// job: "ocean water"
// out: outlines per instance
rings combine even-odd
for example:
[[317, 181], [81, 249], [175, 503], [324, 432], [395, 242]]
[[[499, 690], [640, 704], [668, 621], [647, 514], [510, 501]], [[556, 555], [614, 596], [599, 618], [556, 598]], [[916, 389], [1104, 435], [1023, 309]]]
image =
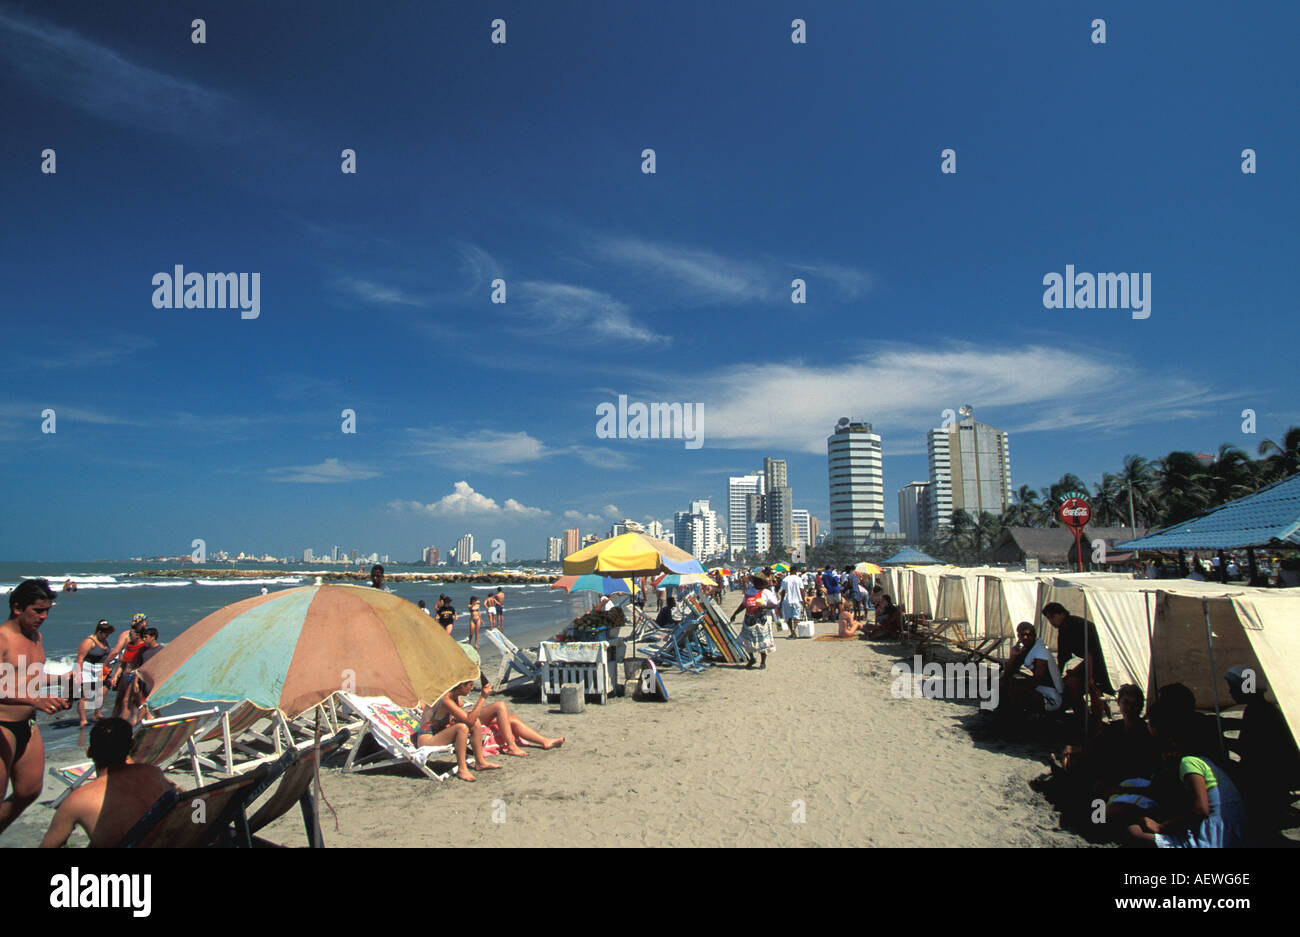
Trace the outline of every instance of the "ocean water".
[[[59, 597], [41, 630], [48, 660], [73, 662], [80, 642], [92, 632], [98, 619], [105, 618], [118, 629], [110, 638], [115, 640], [137, 612], [144, 612], [164, 643], [216, 610], [260, 593], [263, 587], [272, 592], [313, 584], [316, 572], [338, 571], [339, 567], [324, 567], [289, 576], [272, 576], [233, 580], [199, 579], [153, 579], [128, 576], [145, 570], [178, 567], [155, 564], [79, 563], [0, 563], [0, 585], [6, 593], [22, 579], [35, 576], [47, 578]], [[522, 648], [550, 638], [593, 604], [591, 593], [568, 594], [544, 584], [505, 584], [505, 632]], [[415, 602], [423, 598], [431, 610], [440, 594], [447, 594], [460, 614], [452, 636], [461, 639], [468, 637], [468, 598], [476, 594], [481, 601], [489, 591], [488, 584], [457, 584], [423, 581], [391, 583], [386, 584], [396, 594]], [[73, 728], [51, 728], [49, 716], [40, 716], [46, 747], [56, 751], [85, 747], [84, 734]], [[479, 642], [486, 672], [493, 673], [497, 654], [485, 637]], [[386, 573], [429, 574], [429, 567], [387, 565]], [[61, 593], [62, 583], [71, 577], [79, 585], [76, 593]], [[233, 568], [255, 570], [269, 568], [247, 563]], [[47, 763], [61, 763], [66, 750]]]

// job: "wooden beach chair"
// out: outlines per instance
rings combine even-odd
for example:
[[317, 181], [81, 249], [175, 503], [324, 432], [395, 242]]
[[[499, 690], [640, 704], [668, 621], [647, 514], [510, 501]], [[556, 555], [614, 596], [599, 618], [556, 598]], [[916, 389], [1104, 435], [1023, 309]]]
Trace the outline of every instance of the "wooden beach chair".
[[[320, 762], [340, 749], [350, 735], [349, 731], [345, 729], [316, 747], [298, 748], [283, 754], [261, 783], [257, 785], [244, 802], [245, 827], [251, 839], [250, 845], [267, 846], [276, 845], [255, 836], [259, 831], [289, 811], [296, 804], [301, 808], [308, 845], [312, 848], [320, 848], [324, 845], [318, 821], [315, 800], [310, 789]], [[278, 776], [279, 782], [271, 796], [257, 808], [251, 817], [247, 817], [247, 811], [265, 791], [269, 789]]]
[[[286, 747], [294, 747], [295, 740], [287, 720], [280, 711], [264, 709], [245, 699], [234, 708], [220, 712], [220, 722], [208, 731], [196, 733], [188, 742], [192, 755], [203, 767], [220, 776], [227, 777], [250, 770], [260, 764], [274, 761], [282, 756]], [[220, 744], [214, 751], [199, 752], [198, 745], [219, 740]], [[255, 727], [264, 720], [268, 723], [262, 731]], [[259, 749], [253, 743], [263, 746]]]
[[[673, 665], [683, 672], [701, 673], [706, 669], [703, 652], [696, 638], [696, 634], [700, 626], [700, 617], [693, 614], [684, 618], [670, 632], [661, 632], [658, 643], [644, 650], [642, 655], [662, 666]], [[655, 636], [651, 635], [647, 640], [654, 642]]]
[[251, 794], [269, 771], [270, 766], [262, 765], [253, 771], [187, 792], [169, 791], [161, 797], [117, 844], [117, 848], [194, 848], [217, 845], [230, 847], [251, 841], [243, 817], [243, 808]]
[[[450, 754], [454, 759], [455, 745], [431, 746], [416, 748], [412, 741], [412, 735], [419, 726], [419, 714], [399, 706], [385, 697], [363, 697], [341, 691], [338, 695], [342, 705], [360, 719], [363, 727], [351, 749], [342, 770], [346, 773], [397, 765], [409, 765], [418, 769], [426, 776], [435, 780], [445, 780], [457, 771], [457, 767], [440, 774], [427, 764], [432, 757]], [[361, 755], [363, 745], [368, 738], [377, 743], [378, 749], [369, 755]]]
[[498, 687], [505, 687], [512, 670], [530, 682], [539, 680], [541, 676], [541, 666], [532, 660], [499, 629], [491, 628], [482, 632], [497, 649], [501, 656], [501, 663], [495, 683]]
[[687, 603], [700, 617], [705, 633], [718, 652], [722, 660], [729, 663], [742, 663], [747, 658], [730, 624], [722, 615], [716, 604], [710, 600], [706, 602], [693, 595], [687, 597]]
[[[153, 765], [165, 771], [184, 754], [188, 754], [197, 787], [203, 784], [201, 765], [189, 743], [195, 734], [209, 731], [220, 719], [220, 709], [212, 709], [147, 720], [135, 728], [130, 755], [132, 763]], [[96, 776], [93, 762], [87, 761], [61, 768], [51, 767], [48, 773], [68, 786], [53, 802], [56, 808], [70, 792]]]

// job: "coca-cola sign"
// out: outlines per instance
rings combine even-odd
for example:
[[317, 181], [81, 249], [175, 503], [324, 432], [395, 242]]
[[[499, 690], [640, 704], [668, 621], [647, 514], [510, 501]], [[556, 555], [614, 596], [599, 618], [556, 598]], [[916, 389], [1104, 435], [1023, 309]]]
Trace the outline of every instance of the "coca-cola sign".
[[1086, 526], [1091, 518], [1091, 508], [1087, 501], [1077, 497], [1070, 497], [1063, 501], [1059, 509], [1059, 515], [1064, 523], [1071, 528], [1080, 529]]

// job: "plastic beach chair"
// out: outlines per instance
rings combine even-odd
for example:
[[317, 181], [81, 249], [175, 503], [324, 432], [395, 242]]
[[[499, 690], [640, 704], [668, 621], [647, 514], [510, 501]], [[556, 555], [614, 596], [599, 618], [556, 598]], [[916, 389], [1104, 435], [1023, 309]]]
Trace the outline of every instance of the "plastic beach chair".
[[243, 818], [243, 809], [247, 801], [269, 770], [269, 765], [261, 765], [253, 771], [187, 792], [170, 791], [162, 795], [117, 845], [121, 848], [193, 848], [213, 845], [230, 846], [250, 841]]
[[[350, 751], [342, 770], [348, 772], [398, 765], [412, 765], [433, 780], [445, 780], [457, 771], [456, 767], [440, 775], [427, 764], [434, 755], [454, 755], [454, 745], [415, 747], [411, 737], [419, 726], [419, 714], [399, 706], [385, 697], [363, 697], [341, 691], [338, 695], [343, 706], [362, 720], [363, 729]], [[378, 744], [378, 750], [368, 755], [361, 755], [363, 745], [368, 737]]]
[[313, 746], [294, 749], [285, 753], [273, 764], [261, 783], [256, 786], [244, 802], [243, 810], [246, 816], [248, 809], [278, 778], [279, 782], [271, 796], [246, 820], [247, 833], [252, 839], [249, 845], [275, 845], [256, 837], [257, 832], [288, 812], [296, 804], [300, 805], [309, 848], [319, 848], [324, 846], [317, 816], [315, 799], [311, 791], [311, 784], [316, 775], [319, 763], [340, 749], [351, 733], [344, 729], [317, 747]]
[[[200, 763], [189, 743], [195, 734], [208, 732], [220, 719], [220, 711], [216, 707], [212, 709], [143, 721], [134, 731], [130, 758], [133, 763], [153, 765], [165, 771], [183, 754], [188, 752], [196, 783], [200, 787], [203, 783]], [[48, 774], [68, 785], [68, 789], [61, 793], [53, 803], [57, 807], [70, 792], [95, 777], [94, 763], [89, 761], [61, 768], [51, 767]]]
[[533, 661], [499, 629], [491, 628], [482, 632], [494, 645], [498, 650], [502, 659], [496, 682], [497, 686], [505, 686], [512, 670], [530, 681], [535, 681], [541, 678], [541, 667], [537, 662]]

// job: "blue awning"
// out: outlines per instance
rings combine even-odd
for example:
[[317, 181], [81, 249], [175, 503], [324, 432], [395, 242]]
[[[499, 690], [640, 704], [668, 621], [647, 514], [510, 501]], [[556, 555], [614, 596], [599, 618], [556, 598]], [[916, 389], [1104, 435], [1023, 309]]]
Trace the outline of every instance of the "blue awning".
[[884, 561], [884, 565], [895, 564], [938, 564], [938, 561], [919, 550], [911, 547], [906, 547], [892, 557]]
[[1208, 510], [1188, 520], [1151, 533], [1147, 536], [1114, 544], [1115, 550], [1207, 549], [1228, 549], [1254, 547], [1300, 546], [1300, 473], [1273, 484], [1253, 494]]

